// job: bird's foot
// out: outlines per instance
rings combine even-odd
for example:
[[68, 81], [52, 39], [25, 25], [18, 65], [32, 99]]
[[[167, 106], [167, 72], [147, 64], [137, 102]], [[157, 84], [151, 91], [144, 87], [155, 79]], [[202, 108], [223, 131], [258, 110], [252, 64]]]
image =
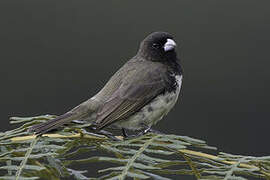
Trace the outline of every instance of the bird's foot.
[[138, 137], [144, 135], [148, 133], [163, 134], [165, 134], [161, 132], [153, 129], [152, 128], [147, 126], [147, 127], [138, 133], [134, 135], [128, 135], [127, 131], [125, 130], [127, 129], [122, 128], [122, 132], [124, 139], [129, 139]]
[[122, 133], [124, 138], [127, 138], [128, 136], [128, 135], [125, 129], [123, 127], [122, 129]]
[[124, 128], [122, 128], [122, 131], [123, 137], [125, 140], [135, 138], [140, 136], [143, 135], [139, 133], [134, 135], [134, 134], [131, 135], [126, 132], [128, 131]]
[[86, 128], [89, 129], [89, 130], [94, 132], [96, 134], [105, 136], [109, 138], [110, 139], [117, 141], [121, 140], [119, 139], [110, 132], [109, 131], [101, 130], [96, 130], [98, 129], [94, 126], [90, 126]]
[[149, 133], [160, 134], [165, 134], [157, 130], [152, 129], [151, 127], [144, 124], [142, 124], [143, 129], [144, 127], [143, 134]]
[[161, 134], [165, 134], [161, 132], [153, 129], [151, 127], [147, 127], [147, 128], [138, 133], [138, 135], [144, 135], [148, 133]]

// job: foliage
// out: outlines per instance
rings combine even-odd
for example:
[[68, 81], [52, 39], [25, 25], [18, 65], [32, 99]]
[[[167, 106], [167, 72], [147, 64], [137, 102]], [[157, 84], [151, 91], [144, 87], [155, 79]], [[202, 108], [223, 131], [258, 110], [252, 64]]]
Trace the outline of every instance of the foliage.
[[[89, 124], [79, 125], [70, 125], [58, 132], [41, 136], [29, 135], [27, 130], [31, 125], [39, 123], [55, 117], [50, 115], [36, 117], [26, 118], [12, 118], [10, 123], [23, 123], [23, 125], [13, 130], [0, 133], [0, 179], [30, 180], [39, 179], [48, 179], [57, 180], [66, 177], [74, 179], [105, 179], [114, 180], [130, 178], [136, 179], [151, 179], [166, 180], [180, 176], [180, 175], [193, 176], [197, 179], [211, 179], [240, 180], [253, 178], [262, 179], [270, 179], [270, 156], [258, 157], [235, 155], [225, 153], [221, 153], [217, 156], [201, 152], [202, 151], [215, 153], [215, 148], [208, 146], [204, 141], [184, 136], [160, 134], [151, 133], [131, 139], [123, 140], [120, 136], [118, 141], [110, 139], [104, 136], [88, 132], [84, 130]], [[87, 170], [95, 168], [101, 163], [101, 167], [95, 175], [90, 175], [96, 177], [88, 177]], [[77, 167], [82, 164], [87, 164], [89, 169], [79, 170]]]

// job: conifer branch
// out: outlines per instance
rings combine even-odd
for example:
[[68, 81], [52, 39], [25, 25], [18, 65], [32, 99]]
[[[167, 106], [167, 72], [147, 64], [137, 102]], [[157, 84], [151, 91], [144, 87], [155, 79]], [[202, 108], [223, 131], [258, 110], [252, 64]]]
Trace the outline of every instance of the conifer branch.
[[[42, 178], [43, 179], [53, 179], [57, 180], [63, 177], [69, 177], [73, 179], [90, 179], [84, 175], [88, 170], [74, 170], [70, 166], [76, 164], [101, 162], [113, 165], [103, 169], [99, 169], [96, 175], [92, 179], [124, 179], [128, 178], [139, 179], [164, 179], [169, 180], [166, 175], [191, 175], [199, 179], [244, 179], [247, 177], [253, 177], [270, 180], [270, 156], [258, 157], [235, 155], [220, 153], [216, 156], [216, 149], [207, 145], [204, 141], [184, 136], [151, 133], [131, 139], [125, 140], [120, 136], [115, 137], [118, 141], [113, 140], [105, 136], [85, 131], [84, 128], [90, 126], [86, 124], [80, 125], [71, 125], [66, 127], [58, 133], [49, 133], [41, 136], [31, 135], [26, 130], [33, 125], [53, 118], [56, 116], [46, 115], [37, 117], [23, 118], [12, 118], [12, 123], [25, 123], [21, 126], [12, 130], [0, 133], [0, 170], [7, 173], [3, 176], [0, 175], [0, 179], [31, 180]], [[78, 159], [81, 155], [91, 151], [95, 151], [95, 156]], [[212, 153], [207, 153], [201, 152], [206, 149], [215, 151]], [[98, 156], [101, 151], [104, 156]], [[188, 164], [189, 168], [185, 168]]]

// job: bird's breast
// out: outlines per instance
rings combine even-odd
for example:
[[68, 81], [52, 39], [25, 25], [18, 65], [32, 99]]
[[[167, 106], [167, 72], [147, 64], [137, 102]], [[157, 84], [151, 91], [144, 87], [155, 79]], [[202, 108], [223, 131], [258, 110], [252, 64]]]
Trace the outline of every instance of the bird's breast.
[[146, 105], [139, 111], [130, 117], [126, 120], [120, 121], [116, 124], [119, 128], [124, 128], [133, 130], [137, 130], [142, 129], [145, 125], [150, 127], [155, 124], [160, 120], [172, 109], [176, 102], [178, 98], [181, 87], [182, 81], [182, 77], [181, 75], [177, 75], [176, 77], [175, 75], [175, 83], [176, 81], [175, 90], [173, 91], [167, 91], [161, 94], [154, 98], [151, 102]]

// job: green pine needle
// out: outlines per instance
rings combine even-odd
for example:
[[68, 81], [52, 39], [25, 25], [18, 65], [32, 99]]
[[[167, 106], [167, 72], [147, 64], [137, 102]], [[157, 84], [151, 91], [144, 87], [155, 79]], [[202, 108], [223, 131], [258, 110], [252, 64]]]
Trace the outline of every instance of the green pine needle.
[[[0, 133], [0, 171], [5, 173], [0, 174], [0, 179], [30, 180], [39, 179], [47, 179], [58, 180], [64, 177], [71, 179], [93, 179], [116, 180], [132, 179], [136, 180], [141, 179], [151, 179], [168, 180], [172, 177], [192, 176], [198, 179], [216, 180], [221, 179], [227, 180], [234, 179], [250, 179], [254, 178], [270, 180], [270, 156], [259, 157], [236, 155], [225, 153], [217, 153], [216, 148], [207, 145], [205, 141], [185, 136], [149, 133], [149, 134], [126, 140], [122, 140], [122, 137], [116, 137], [119, 141], [112, 140], [104, 136], [86, 132], [83, 128], [87, 127], [87, 125], [77, 125], [71, 124], [55, 134], [46, 134], [40, 137], [28, 133], [27, 129], [34, 124], [40, 123], [56, 117], [52, 115], [44, 115], [35, 117], [21, 118], [17, 117], [11, 118], [12, 124], [23, 124], [19, 127], [12, 130]], [[90, 176], [86, 169], [76, 170], [72, 168], [80, 164], [87, 164], [87, 167], [96, 167], [106, 164], [106, 168], [100, 168], [96, 174]], [[95, 156], [89, 156], [90, 152], [94, 152]], [[213, 152], [211, 154], [204, 152]]]

